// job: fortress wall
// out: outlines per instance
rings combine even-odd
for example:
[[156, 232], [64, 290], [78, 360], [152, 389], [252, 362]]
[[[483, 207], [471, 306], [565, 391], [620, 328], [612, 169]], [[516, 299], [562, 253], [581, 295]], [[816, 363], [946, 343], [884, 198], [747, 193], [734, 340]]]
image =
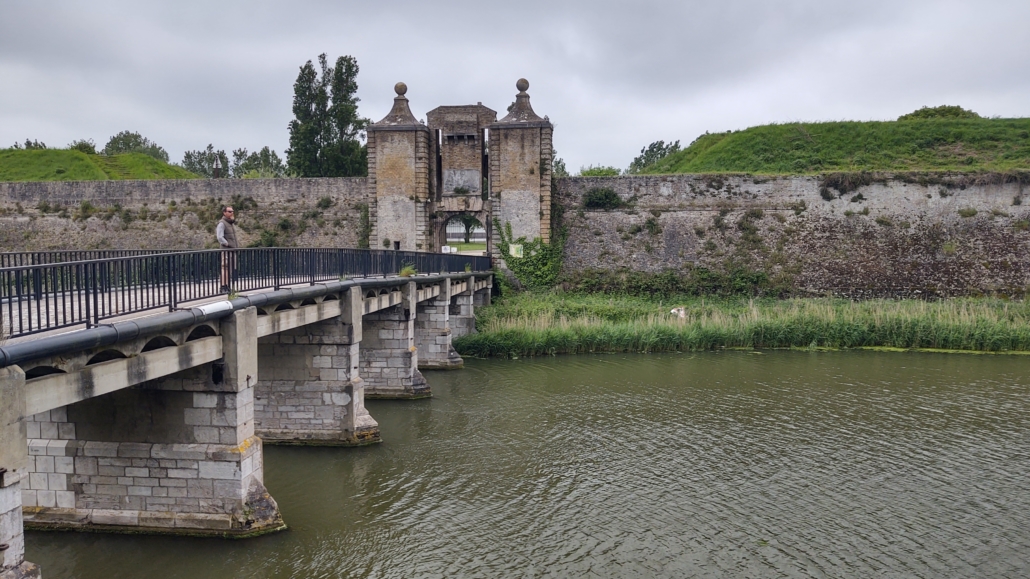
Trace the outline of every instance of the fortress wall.
[[[686, 175], [555, 179], [556, 202], [569, 235], [565, 250], [565, 273], [574, 276], [591, 270], [683, 273], [698, 266], [722, 272], [740, 268], [764, 271], [775, 283], [801, 294], [833, 293], [858, 297], [974, 294], [984, 292], [1022, 294], [1030, 281], [1030, 197], [1030, 191], [997, 175], [898, 175], [879, 176], [843, 195], [835, 188], [826, 189], [832, 200], [822, 198], [823, 180], [817, 176], [793, 177]], [[364, 178], [320, 179], [0, 183], [0, 251], [113, 248], [202, 248], [214, 245], [213, 229], [220, 203], [250, 199], [239, 213], [243, 244], [257, 240], [263, 230], [277, 234], [282, 245], [356, 247], [360, 220], [359, 204], [367, 201]], [[591, 189], [611, 188], [626, 205], [609, 211], [583, 208], [583, 198]], [[74, 219], [82, 201], [88, 201], [101, 210], [87, 219]], [[316, 206], [322, 197], [330, 197], [334, 204], [324, 211]], [[38, 210], [41, 201], [65, 210]]]
[[[1030, 199], [1024, 200], [1024, 187], [996, 175], [919, 176], [911, 175], [876, 176], [869, 183], [843, 195], [833, 187], [825, 188], [832, 200], [824, 199], [822, 178], [814, 176], [798, 177], [678, 175], [601, 178], [568, 178], [556, 180], [557, 200], [569, 233], [565, 251], [565, 273], [575, 275], [590, 270], [656, 272], [670, 269], [682, 273], [695, 266], [723, 272], [742, 267], [766, 272], [772, 280], [801, 294], [835, 294], [855, 297], [976, 294], [983, 292], [1022, 294], [1030, 281]], [[611, 188], [627, 206], [609, 211], [584, 208], [583, 199], [590, 189]]]
[[[259, 239], [263, 229], [276, 234], [281, 245], [322, 247], [327, 246], [356, 247], [359, 226], [359, 204], [367, 202], [366, 178], [341, 178], [305, 179], [218, 179], [0, 183], [0, 251], [63, 249], [123, 249], [144, 248], [200, 249], [214, 246], [214, 224], [220, 216], [220, 205], [236, 203], [240, 237], [244, 245]], [[84, 219], [80, 209], [84, 201], [96, 208], [95, 215]], [[327, 197], [333, 202], [329, 208], [318, 208], [319, 200]], [[41, 202], [50, 206], [46, 212], [40, 210]]]

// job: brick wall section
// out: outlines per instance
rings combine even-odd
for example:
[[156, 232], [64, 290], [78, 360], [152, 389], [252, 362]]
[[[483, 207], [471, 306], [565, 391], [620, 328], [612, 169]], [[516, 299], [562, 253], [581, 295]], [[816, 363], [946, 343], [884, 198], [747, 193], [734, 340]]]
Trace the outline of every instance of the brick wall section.
[[431, 396], [429, 385], [418, 369], [418, 351], [415, 345], [415, 283], [411, 282], [404, 288], [404, 301], [400, 304], [362, 317], [363, 325], [359, 372], [365, 382], [365, 395], [371, 398], [417, 398]]
[[450, 296], [450, 279], [441, 283], [441, 293], [436, 297], [417, 304], [417, 311], [414, 321], [416, 341], [418, 352], [418, 368], [423, 369], [457, 369], [463, 367], [463, 361], [452, 345], [452, 332], [449, 324]]
[[265, 441], [273, 443], [355, 446], [380, 442], [379, 426], [364, 407], [364, 382], [358, 372], [361, 335], [360, 308], [360, 289], [356, 288], [344, 295], [356, 297], [357, 324], [343, 322], [353, 316], [346, 308], [343, 316], [259, 339], [259, 380], [256, 387], [255, 419], [257, 432]]
[[[823, 199], [821, 177], [790, 177], [686, 175], [558, 179], [556, 185], [569, 237], [565, 247], [564, 272], [573, 276], [586, 270], [659, 272], [665, 270], [683, 272], [698, 266], [721, 272], [741, 266], [764, 272], [799, 295], [833, 294], [854, 297], [952, 295], [988, 293], [1023, 294], [1030, 283], [1030, 204], [1025, 203], [1023, 186], [995, 175], [874, 175], [869, 183], [843, 195], [829, 187]], [[582, 198], [589, 190], [610, 187], [628, 206], [610, 211], [585, 209]], [[755, 230], [745, 236], [748, 221]]]

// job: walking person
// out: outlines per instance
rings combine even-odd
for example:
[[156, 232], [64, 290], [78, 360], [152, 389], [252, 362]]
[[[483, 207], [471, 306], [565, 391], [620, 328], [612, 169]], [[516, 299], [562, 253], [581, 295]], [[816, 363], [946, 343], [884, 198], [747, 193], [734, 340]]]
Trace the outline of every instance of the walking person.
[[221, 257], [221, 291], [228, 294], [231, 290], [232, 280], [236, 267], [236, 256], [234, 250], [239, 247], [234, 227], [235, 217], [233, 206], [224, 206], [222, 212], [222, 217], [216, 228], [216, 236], [222, 250]]

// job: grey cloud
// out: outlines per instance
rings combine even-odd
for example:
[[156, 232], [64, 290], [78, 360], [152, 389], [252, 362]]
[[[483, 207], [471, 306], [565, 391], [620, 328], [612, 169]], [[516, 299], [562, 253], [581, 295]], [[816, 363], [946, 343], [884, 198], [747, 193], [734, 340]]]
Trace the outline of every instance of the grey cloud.
[[123, 2], [53, 3], [6, 0], [0, 10], [0, 146], [29, 137], [57, 145], [88, 136], [101, 143], [120, 129], [138, 130], [167, 148], [173, 159], [210, 142], [221, 148], [271, 146], [281, 152], [286, 148], [293, 84], [300, 64], [322, 52], [358, 58], [361, 114], [377, 120], [389, 110], [394, 82], [405, 80], [416, 116], [438, 105], [481, 102], [501, 112], [515, 96], [514, 80], [529, 77], [535, 109], [556, 122], [555, 144], [572, 169], [595, 162], [625, 167], [642, 146], [656, 139], [690, 140], [707, 130], [737, 129], [760, 123], [806, 120], [891, 118], [923, 105], [960, 104], [987, 115], [1026, 116], [1030, 41], [1022, 30], [1030, 19], [1027, 2], [990, 0], [974, 4], [947, 0], [840, 2], [822, 0], [691, 2], [521, 2], [513, 5], [476, 2], [355, 2], [235, 3], [181, 2], [156, 5]]

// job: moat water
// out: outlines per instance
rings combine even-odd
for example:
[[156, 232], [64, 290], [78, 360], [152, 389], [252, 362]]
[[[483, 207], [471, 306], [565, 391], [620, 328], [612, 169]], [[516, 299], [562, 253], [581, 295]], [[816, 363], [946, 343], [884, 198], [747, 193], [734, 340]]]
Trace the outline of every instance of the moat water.
[[381, 426], [384, 444], [362, 449], [266, 447], [266, 484], [291, 528], [287, 532], [243, 541], [71, 533], [29, 533], [27, 557], [42, 566], [45, 579], [185, 578], [497, 577], [1030, 577], [1030, 357], [858, 352], [785, 352], [771, 351], [563, 357], [510, 361], [469, 361], [463, 372], [427, 373], [435, 398], [408, 402], [369, 401], [368, 407]]

